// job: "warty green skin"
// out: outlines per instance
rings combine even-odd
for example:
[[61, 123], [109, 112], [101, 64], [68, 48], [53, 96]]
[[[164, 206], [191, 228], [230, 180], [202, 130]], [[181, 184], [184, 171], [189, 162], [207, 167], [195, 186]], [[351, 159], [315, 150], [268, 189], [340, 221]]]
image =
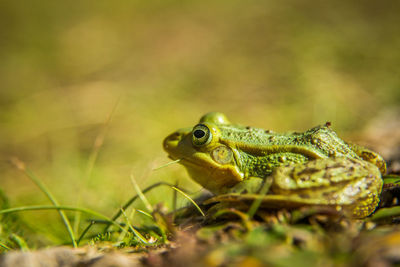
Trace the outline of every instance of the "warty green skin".
[[[350, 216], [359, 218], [364, 217], [372, 213], [379, 202], [379, 194], [382, 188], [381, 174], [385, 173], [386, 165], [383, 159], [376, 153], [360, 146], [345, 142], [341, 139], [329, 128], [329, 124], [318, 126], [302, 133], [275, 133], [268, 130], [231, 124], [222, 113], [211, 112], [201, 118], [199, 123], [192, 128], [180, 129], [164, 139], [164, 148], [172, 159], [180, 159], [180, 163], [186, 167], [191, 177], [204, 187], [218, 195], [213, 200], [219, 202], [225, 202], [261, 198], [264, 206], [273, 207], [293, 208], [306, 205], [323, 206], [331, 206], [345, 210]], [[258, 192], [262, 183], [268, 176], [272, 182], [268, 195], [259, 196], [252, 194]], [[246, 191], [248, 195], [237, 195]]]
[[325, 125], [313, 128], [303, 133], [272, 133], [263, 129], [233, 125], [218, 125], [221, 135], [219, 141], [234, 150], [236, 164], [244, 175], [244, 179], [251, 177], [258, 177], [262, 178], [270, 174], [272, 170], [279, 166], [290, 163], [299, 163], [306, 162], [313, 159], [333, 157], [348, 157], [357, 159], [361, 159], [346, 143], [337, 136], [335, 132]]

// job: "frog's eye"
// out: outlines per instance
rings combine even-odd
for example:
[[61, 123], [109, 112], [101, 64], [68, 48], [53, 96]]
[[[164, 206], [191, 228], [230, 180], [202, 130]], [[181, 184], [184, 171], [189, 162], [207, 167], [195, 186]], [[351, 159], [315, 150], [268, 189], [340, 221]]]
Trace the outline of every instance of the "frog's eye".
[[199, 124], [195, 126], [192, 131], [192, 142], [194, 146], [202, 146], [207, 144], [210, 143], [211, 139], [212, 139], [212, 135], [210, 130], [206, 125], [202, 124]]

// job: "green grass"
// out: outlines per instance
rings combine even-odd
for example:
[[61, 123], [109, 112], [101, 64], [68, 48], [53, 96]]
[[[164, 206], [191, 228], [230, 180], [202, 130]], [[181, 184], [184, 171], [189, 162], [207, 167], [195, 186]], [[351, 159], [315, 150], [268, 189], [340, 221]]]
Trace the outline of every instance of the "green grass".
[[[59, 204], [55, 197], [53, 195], [47, 188], [35, 175], [30, 169], [26, 167], [24, 163], [14, 158], [12, 162], [16, 166], [18, 170], [22, 171], [28, 178], [32, 180], [47, 197], [52, 203], [55, 207], [59, 206]], [[57, 209], [62, 220], [67, 230], [72, 243], [73, 247], [77, 247], [76, 239], [71, 226], [70, 222], [66, 216], [62, 209]], [[0, 210], [0, 214], [2, 213]], [[2, 212], [6, 213], [5, 211]]]
[[[136, 195], [127, 201], [112, 218], [89, 208], [59, 205], [55, 198], [32, 171], [25, 173], [37, 184], [40, 190], [52, 199], [52, 205], [38, 205], [15, 207], [9, 207], [5, 195], [2, 195], [3, 207], [0, 211], [0, 220], [2, 227], [0, 234], [0, 249], [4, 252], [15, 250], [26, 251], [36, 247], [30, 247], [24, 235], [14, 229], [7, 230], [8, 225], [6, 219], [21, 213], [40, 211], [60, 211], [68, 219], [66, 212], [77, 212], [87, 215], [90, 221], [81, 221], [83, 230], [78, 238], [70, 241], [70, 247], [85, 246], [89, 245], [100, 248], [109, 244], [116, 248], [129, 248], [134, 251], [141, 252], [163, 247], [168, 249], [170, 244], [175, 243], [179, 250], [192, 249], [198, 250], [197, 254], [191, 257], [190, 262], [214, 264], [270, 264], [278, 266], [289, 266], [295, 262], [297, 266], [310, 264], [310, 258], [316, 264], [339, 264], [352, 265], [370, 261], [366, 256], [378, 257], [382, 262], [393, 262], [388, 250], [393, 249], [398, 245], [389, 240], [395, 240], [397, 231], [392, 222], [392, 218], [400, 217], [400, 210], [398, 206], [380, 209], [372, 216], [363, 220], [353, 220], [338, 216], [338, 214], [321, 213], [311, 208], [296, 210], [291, 212], [283, 211], [269, 212], [259, 208], [259, 203], [253, 203], [246, 212], [234, 206], [228, 206], [216, 208], [197, 203], [182, 189], [167, 183], [158, 183], [142, 190], [133, 178], [131, 179]], [[172, 191], [183, 195], [189, 206], [183, 209], [174, 209], [166, 210], [149, 201], [146, 196], [152, 190], [159, 190], [164, 185]], [[190, 238], [196, 240], [197, 247], [185, 247], [185, 243], [181, 245], [178, 237], [184, 233], [180, 228], [181, 221], [187, 227], [190, 221], [197, 230], [191, 232]], [[361, 240], [372, 243], [371, 239], [377, 242], [389, 242], [381, 245], [381, 255], [374, 249], [361, 245], [359, 249], [355, 244]], [[188, 259], [182, 256], [176, 256], [174, 250], [167, 250], [168, 257], [172, 257], [174, 262], [184, 262]], [[138, 198], [144, 203], [150, 213], [131, 206]], [[397, 183], [399, 176], [391, 175], [388, 182]], [[17, 161], [20, 171], [30, 170], [21, 163]], [[136, 221], [140, 215], [146, 218], [139, 226]], [[261, 191], [267, 193], [270, 184], [266, 182]], [[42, 228], [43, 234], [52, 235], [51, 231]], [[106, 224], [104, 230], [93, 226]], [[13, 225], [18, 224], [18, 217], [14, 217]], [[66, 230], [66, 235], [70, 235], [69, 230], [62, 221]], [[130, 215], [125, 211], [130, 209]]]
[[[50, 200], [54, 206], [44, 205], [14, 207], [8, 207], [0, 210], [0, 215], [7, 215], [21, 212], [45, 210], [55, 210], [59, 213], [63, 223], [71, 240], [71, 246], [76, 247], [84, 241], [91, 243], [93, 240], [86, 236], [97, 236], [106, 235], [110, 232], [116, 231], [108, 227], [115, 226], [120, 234], [117, 240], [112, 240], [115, 242], [120, 242], [128, 232], [132, 233], [139, 241], [142, 246], [150, 246], [155, 244], [159, 245], [167, 242], [165, 231], [165, 226], [157, 224], [157, 220], [154, 216], [154, 209], [144, 195], [144, 193], [161, 186], [168, 186], [172, 190], [180, 193], [193, 204], [200, 213], [205, 216], [201, 209], [192, 198], [181, 189], [167, 183], [157, 183], [143, 190], [139, 188], [133, 177], [131, 179], [137, 194], [124, 204], [112, 218], [110, 218], [103, 214], [87, 208], [71, 206], [60, 205], [56, 199], [52, 194], [33, 172], [26, 167], [22, 162], [14, 159], [14, 164], [29, 177]], [[128, 207], [132, 209], [132, 213], [136, 213], [141, 214], [150, 219], [153, 223], [142, 226], [145, 228], [152, 224], [162, 233], [155, 241], [150, 242], [145, 236], [149, 237], [153, 235], [145, 230], [143, 234], [132, 225], [131, 221], [125, 211]], [[77, 240], [74, 235], [67, 216], [64, 211], [73, 211], [91, 216], [89, 222], [81, 222], [83, 225], [87, 224]], [[12, 239], [19, 244], [20, 250], [28, 248], [23, 239], [12, 233], [1, 233], [1, 239]], [[141, 199], [146, 205], [151, 214], [142, 210], [130, 207], [136, 199]], [[90, 232], [91, 228], [97, 223], [100, 218], [102, 224], [106, 224], [106, 227], [101, 231]], [[2, 250], [11, 250], [5, 243], [0, 242]], [[42, 228], [42, 233], [48, 235], [53, 234]], [[122, 214], [124, 221], [117, 221]], [[7, 238], [6, 234], [11, 236]]]

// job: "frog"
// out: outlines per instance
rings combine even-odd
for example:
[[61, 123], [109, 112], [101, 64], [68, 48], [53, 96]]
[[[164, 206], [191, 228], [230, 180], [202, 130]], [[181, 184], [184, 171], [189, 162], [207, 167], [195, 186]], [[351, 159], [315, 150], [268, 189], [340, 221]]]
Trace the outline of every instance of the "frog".
[[[382, 177], [386, 172], [386, 161], [376, 152], [356, 144], [342, 140], [331, 127], [329, 122], [312, 128], [303, 132], [294, 132], [278, 133], [274, 131], [231, 123], [222, 112], [209, 112], [202, 116], [197, 124], [192, 127], [178, 129], [163, 140], [163, 147], [171, 159], [178, 160], [186, 169], [193, 180], [216, 196], [215, 201], [232, 201], [261, 199], [263, 206], [273, 209], [283, 208], [288, 209], [299, 208], [303, 206], [332, 207], [347, 216], [355, 218], [363, 218], [372, 214], [378, 205], [383, 183]], [[260, 189], [264, 187], [268, 180], [268, 191], [260, 195]]]

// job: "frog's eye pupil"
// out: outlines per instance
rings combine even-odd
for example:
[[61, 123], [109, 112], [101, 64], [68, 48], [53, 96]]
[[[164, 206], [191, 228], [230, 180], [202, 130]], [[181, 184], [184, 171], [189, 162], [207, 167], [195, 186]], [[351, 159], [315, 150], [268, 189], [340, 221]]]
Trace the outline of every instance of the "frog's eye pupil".
[[195, 130], [194, 132], [194, 136], [197, 138], [203, 138], [201, 137], [205, 136], [205, 132], [202, 130]]

